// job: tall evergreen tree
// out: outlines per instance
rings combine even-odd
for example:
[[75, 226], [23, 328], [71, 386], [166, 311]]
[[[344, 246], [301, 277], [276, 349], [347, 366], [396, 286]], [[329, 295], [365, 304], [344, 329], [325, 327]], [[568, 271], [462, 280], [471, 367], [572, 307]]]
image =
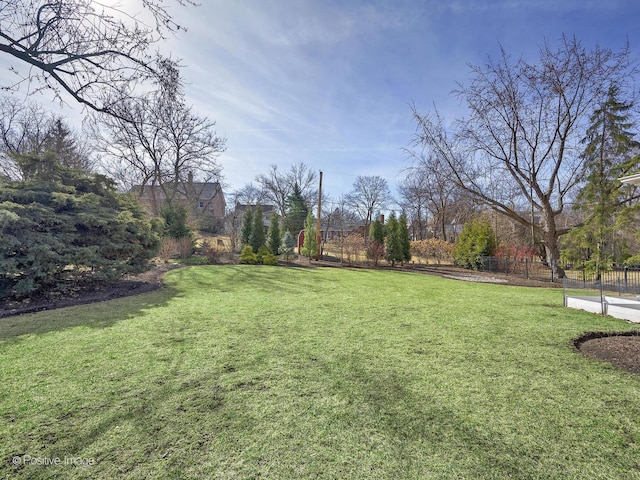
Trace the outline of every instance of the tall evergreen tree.
[[241, 236], [240, 241], [243, 246], [249, 245], [251, 235], [253, 228], [253, 218], [252, 211], [248, 206], [243, 217], [243, 222], [241, 230]]
[[278, 255], [281, 243], [280, 231], [279, 224], [279, 217], [275, 212], [271, 215], [269, 228], [267, 238], [268, 236], [268, 247], [270, 251], [273, 255]]
[[407, 218], [405, 213], [403, 212], [400, 216], [398, 220], [398, 233], [400, 248], [400, 261], [404, 263], [411, 260], [410, 241]]
[[317, 254], [318, 245], [316, 235], [316, 229], [313, 217], [310, 211], [306, 218], [304, 226], [304, 238], [303, 249], [302, 253], [310, 259]]
[[618, 230], [619, 224], [625, 217], [623, 207], [626, 201], [623, 188], [618, 178], [637, 170], [640, 165], [640, 157], [637, 153], [640, 143], [634, 139], [634, 124], [630, 119], [631, 104], [621, 103], [618, 99], [619, 89], [611, 85], [606, 101], [592, 113], [584, 141], [586, 147], [582, 155], [586, 182], [576, 199], [576, 207], [587, 217], [582, 225], [573, 229], [569, 236], [568, 241], [572, 248], [587, 253], [586, 258], [589, 269], [598, 273], [603, 272], [614, 259], [613, 240], [614, 231]]
[[393, 211], [389, 217], [385, 230], [386, 242], [386, 259], [393, 267], [396, 262], [402, 262], [402, 247], [399, 234], [399, 225], [394, 212]]
[[287, 198], [286, 208], [286, 215], [283, 229], [291, 231], [293, 235], [296, 235], [305, 228], [304, 224], [309, 210], [301, 189], [298, 183], [294, 183], [292, 194]]
[[257, 205], [253, 213], [253, 225], [249, 239], [249, 243], [253, 249], [256, 254], [261, 247], [265, 246], [266, 242], [263, 219], [263, 214], [261, 206]]

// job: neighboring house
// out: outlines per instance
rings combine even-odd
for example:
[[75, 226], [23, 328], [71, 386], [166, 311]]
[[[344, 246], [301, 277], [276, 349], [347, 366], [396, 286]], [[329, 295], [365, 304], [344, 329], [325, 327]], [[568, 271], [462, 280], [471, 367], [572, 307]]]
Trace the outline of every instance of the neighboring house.
[[159, 215], [162, 208], [167, 199], [165, 192], [174, 192], [168, 194], [176, 196], [172, 199], [185, 207], [192, 218], [206, 222], [217, 221], [222, 222], [225, 215], [226, 204], [223, 191], [219, 182], [201, 182], [189, 181], [178, 185], [166, 184], [161, 187], [157, 185], [134, 186], [131, 190], [138, 198], [141, 203], [154, 215]]
[[[241, 228], [244, 220], [244, 216], [247, 210], [251, 209], [253, 212], [258, 205], [251, 205], [236, 203], [234, 211], [234, 224], [237, 229]], [[275, 205], [270, 205], [260, 204], [262, 211], [263, 221], [263, 225], [266, 231], [269, 227], [272, 214], [277, 211]]]

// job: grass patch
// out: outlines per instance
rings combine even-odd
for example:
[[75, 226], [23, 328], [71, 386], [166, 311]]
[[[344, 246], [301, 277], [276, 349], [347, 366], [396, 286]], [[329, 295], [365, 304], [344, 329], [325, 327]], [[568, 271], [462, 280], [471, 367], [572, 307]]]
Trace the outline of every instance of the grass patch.
[[[237, 266], [210, 266], [179, 269], [166, 274], [168, 288], [147, 295], [0, 320], [0, 476], [15, 478], [417, 478], [640, 478], [640, 377], [584, 357], [574, 350], [570, 340], [587, 331], [633, 329], [624, 322], [563, 308], [561, 290], [520, 288], [462, 282], [401, 272]], [[36, 465], [32, 459], [59, 458], [62, 465]]]

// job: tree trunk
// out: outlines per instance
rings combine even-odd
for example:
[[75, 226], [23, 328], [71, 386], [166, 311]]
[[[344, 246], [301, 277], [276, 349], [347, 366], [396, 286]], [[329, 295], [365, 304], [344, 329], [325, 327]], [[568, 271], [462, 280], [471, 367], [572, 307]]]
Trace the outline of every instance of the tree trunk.
[[559, 236], [557, 231], [554, 212], [550, 205], [545, 205], [542, 210], [543, 218], [543, 223], [542, 240], [545, 251], [545, 258], [548, 265], [551, 269], [553, 273], [553, 277], [560, 279], [565, 277], [565, 271], [559, 266], [560, 252], [558, 241]]

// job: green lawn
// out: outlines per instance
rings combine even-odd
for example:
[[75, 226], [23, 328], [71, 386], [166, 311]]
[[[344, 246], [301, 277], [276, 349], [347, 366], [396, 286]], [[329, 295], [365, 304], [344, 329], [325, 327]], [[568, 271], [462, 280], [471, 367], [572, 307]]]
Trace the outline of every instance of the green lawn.
[[[236, 266], [183, 267], [166, 275], [167, 289], [142, 296], [0, 320], [0, 478], [334, 478], [357, 479], [526, 478], [591, 479], [640, 478], [640, 377], [578, 354], [570, 341], [586, 331], [621, 331], [635, 328], [624, 322], [562, 308], [562, 290], [520, 288], [463, 282], [413, 274], [385, 271]], [[58, 458], [61, 465], [38, 465]]]

